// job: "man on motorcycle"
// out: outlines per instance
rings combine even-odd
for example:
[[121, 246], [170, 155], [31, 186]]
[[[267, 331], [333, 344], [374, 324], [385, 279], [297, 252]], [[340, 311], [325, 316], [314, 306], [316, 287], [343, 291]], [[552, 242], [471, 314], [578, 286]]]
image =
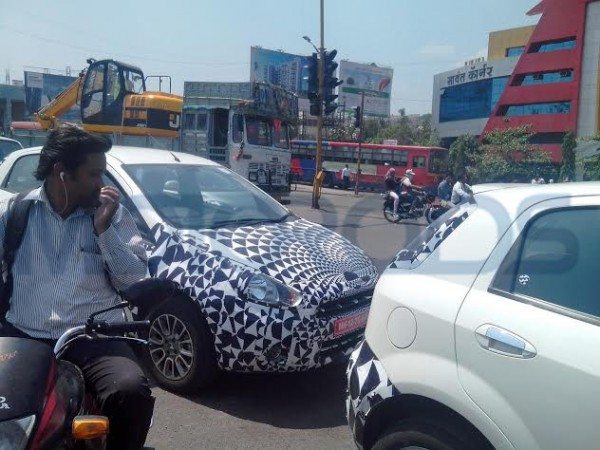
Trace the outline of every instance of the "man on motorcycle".
[[437, 194], [440, 200], [447, 202], [451, 200], [453, 186], [452, 185], [452, 176], [449, 172], [440, 183], [438, 186]]
[[451, 198], [451, 202], [455, 205], [462, 204], [471, 201], [473, 194], [472, 188], [468, 183], [469, 179], [468, 174], [465, 172], [458, 176], [458, 180], [453, 187]]
[[413, 190], [419, 191], [423, 191], [423, 187], [413, 184], [412, 181], [416, 173], [411, 169], [407, 169], [404, 176], [401, 181], [402, 195], [406, 195], [407, 202], [411, 204], [411, 212], [413, 207], [415, 198], [413, 194]]
[[[118, 293], [147, 275], [146, 255], [138, 230], [129, 212], [119, 204], [119, 193], [115, 188], [105, 186], [103, 176], [106, 170], [106, 153], [112, 144], [107, 138], [90, 134], [73, 125], [64, 125], [50, 132], [42, 150], [35, 176], [44, 184], [24, 197], [31, 202], [27, 225], [12, 267], [12, 294], [2, 301], [10, 300], [6, 320], [1, 326], [0, 335], [35, 339], [52, 345], [67, 329], [84, 323], [91, 313], [118, 304]], [[143, 447], [153, 413], [154, 400], [148, 382], [131, 348], [124, 342], [79, 341], [72, 346], [65, 358], [82, 369], [87, 386], [101, 410], [110, 419], [110, 433], [106, 442], [109, 449], [138, 449]], [[7, 213], [14, 203], [13, 197], [0, 205], [0, 243], [5, 240]], [[109, 322], [123, 320], [123, 313], [117, 310], [105, 314], [103, 318]], [[0, 259], [4, 258], [4, 248], [0, 246]]]
[[393, 208], [393, 213], [394, 217], [398, 217], [398, 210], [400, 198], [398, 194], [398, 182], [396, 178], [396, 173], [395, 168], [391, 167], [388, 171], [385, 176], [384, 182], [386, 190], [389, 196], [393, 198], [394, 203]]

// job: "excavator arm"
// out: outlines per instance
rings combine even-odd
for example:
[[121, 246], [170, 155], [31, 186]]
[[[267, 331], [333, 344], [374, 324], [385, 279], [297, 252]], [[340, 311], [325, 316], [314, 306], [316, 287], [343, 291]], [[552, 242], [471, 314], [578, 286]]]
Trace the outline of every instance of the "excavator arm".
[[55, 98], [39, 110], [35, 115], [37, 120], [43, 129], [48, 129], [56, 127], [58, 123], [58, 118], [76, 104], [83, 80], [83, 72], [77, 79]]

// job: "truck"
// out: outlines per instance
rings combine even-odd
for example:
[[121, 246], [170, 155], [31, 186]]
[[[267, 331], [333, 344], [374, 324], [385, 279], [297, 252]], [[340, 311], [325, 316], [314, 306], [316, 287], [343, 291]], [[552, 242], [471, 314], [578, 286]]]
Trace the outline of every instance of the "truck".
[[238, 174], [247, 179], [284, 204], [289, 202], [291, 153], [290, 147], [289, 128], [296, 123], [298, 116], [298, 99], [296, 95], [279, 87], [259, 82], [201, 82], [185, 81], [184, 90], [180, 144], [182, 151], [197, 154], [225, 165]]

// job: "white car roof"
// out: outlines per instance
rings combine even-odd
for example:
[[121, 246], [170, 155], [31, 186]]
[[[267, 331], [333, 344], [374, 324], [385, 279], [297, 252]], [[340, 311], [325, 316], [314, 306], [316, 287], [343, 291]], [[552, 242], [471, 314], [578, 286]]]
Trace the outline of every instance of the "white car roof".
[[582, 196], [600, 196], [600, 182], [577, 182], [575, 183], [559, 183], [539, 185], [523, 184], [524, 185], [512, 184], [485, 191], [481, 191], [475, 195], [475, 200], [479, 206], [493, 211], [500, 205], [504, 211], [514, 219], [527, 209], [536, 204], [542, 201], [559, 198]]
[[[179, 162], [187, 164], [216, 166], [220, 164], [205, 158], [187, 153], [177, 152], [168, 150], [126, 146], [114, 145], [107, 154], [110, 159], [114, 159], [123, 164], [161, 164]], [[11, 154], [16, 157], [26, 154], [32, 154], [39, 153], [43, 147], [39, 146], [16, 151]], [[176, 162], [175, 158], [180, 160]]]

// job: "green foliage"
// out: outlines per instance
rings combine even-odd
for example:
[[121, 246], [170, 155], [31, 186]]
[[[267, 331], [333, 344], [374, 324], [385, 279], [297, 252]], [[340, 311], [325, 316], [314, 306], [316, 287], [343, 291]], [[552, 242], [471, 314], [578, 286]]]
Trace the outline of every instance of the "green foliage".
[[560, 170], [560, 181], [571, 180], [571, 181], [575, 180], [576, 169], [575, 164], [576, 158], [575, 149], [577, 145], [576, 139], [574, 133], [570, 132], [565, 135], [562, 146], [562, 164]]
[[472, 171], [474, 165], [475, 165], [477, 156], [481, 151], [480, 145], [477, 139], [471, 135], [464, 135], [457, 138], [451, 146], [449, 150], [449, 170], [456, 176], [465, 171]]
[[583, 181], [600, 181], [600, 151], [598, 154], [592, 158], [583, 162]]
[[529, 143], [532, 133], [530, 126], [492, 131], [485, 136], [481, 145], [471, 136], [465, 136], [455, 142], [450, 150], [450, 158], [453, 170], [460, 172], [461, 168], [468, 170], [474, 181], [479, 183], [490, 182], [528, 182], [533, 176], [541, 175], [547, 178], [556, 178], [556, 173], [549, 154], [538, 147]]

